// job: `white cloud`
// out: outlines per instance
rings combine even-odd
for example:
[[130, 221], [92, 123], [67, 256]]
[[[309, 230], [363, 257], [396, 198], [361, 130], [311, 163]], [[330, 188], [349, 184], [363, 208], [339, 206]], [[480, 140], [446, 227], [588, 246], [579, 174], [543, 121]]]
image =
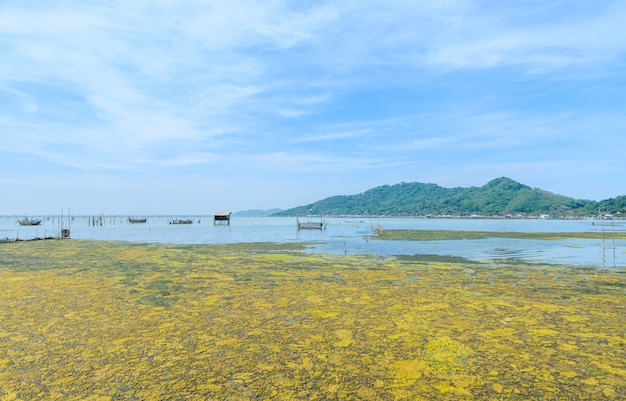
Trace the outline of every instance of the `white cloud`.
[[367, 129], [360, 129], [358, 130], [340, 131], [324, 133], [315, 134], [311, 134], [305, 133], [296, 137], [290, 139], [287, 143], [295, 144], [299, 143], [316, 142], [321, 142], [341, 140], [348, 139], [358, 138], [368, 134], [371, 131]]
[[565, 14], [544, 21], [534, 22], [536, 15], [520, 13], [515, 8], [497, 11], [493, 14], [483, 9], [476, 10], [469, 15], [452, 30], [450, 35], [443, 34], [440, 41], [431, 43], [428, 61], [436, 65], [452, 68], [491, 68], [503, 65], [516, 65], [523, 66], [534, 72], [548, 72], [568, 67], [600, 67], [599, 63], [624, 56], [626, 44], [626, 29], [621, 22], [626, 18], [626, 9], [622, 6], [606, 6], [607, 3], [596, 3], [595, 7], [582, 17]]
[[[336, 2], [158, 0], [62, 2], [23, 2], [7, 0], [0, 8], [0, 134], [3, 155], [16, 154], [43, 166], [66, 166], [91, 172], [150, 171], [203, 174], [222, 169], [258, 177], [259, 171], [306, 174], [353, 174], [358, 181], [360, 172], [397, 177], [421, 164], [435, 166], [454, 163], [450, 168], [483, 158], [508, 159], [521, 164], [524, 158], [541, 157], [537, 164], [548, 160], [548, 151], [580, 161], [585, 149], [609, 148], [609, 159], [618, 159], [624, 124], [616, 115], [622, 108], [622, 96], [613, 89], [614, 108], [602, 114], [593, 102], [609, 90], [602, 87], [623, 84], [626, 6], [616, 0], [602, 3], [538, 1], [511, 4], [492, 1], [451, 0], [419, 3], [408, 0], [390, 2], [349, 0]], [[592, 87], [589, 80], [609, 78]], [[590, 135], [602, 135], [596, 146]]]

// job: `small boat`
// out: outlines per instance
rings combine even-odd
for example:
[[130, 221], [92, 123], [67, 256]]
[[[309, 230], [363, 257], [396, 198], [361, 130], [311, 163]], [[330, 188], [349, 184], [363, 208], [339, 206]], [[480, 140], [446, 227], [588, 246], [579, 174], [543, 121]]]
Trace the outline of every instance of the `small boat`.
[[137, 218], [129, 217], [128, 220], [128, 222], [132, 224], [137, 223], [145, 223], [147, 220], [147, 218]]
[[42, 220], [32, 220], [28, 218], [24, 218], [24, 219], [18, 221], [21, 226], [35, 226], [40, 225]]
[[177, 220], [173, 220], [169, 221], [169, 224], [191, 224], [194, 222], [190, 219], [175, 219]]

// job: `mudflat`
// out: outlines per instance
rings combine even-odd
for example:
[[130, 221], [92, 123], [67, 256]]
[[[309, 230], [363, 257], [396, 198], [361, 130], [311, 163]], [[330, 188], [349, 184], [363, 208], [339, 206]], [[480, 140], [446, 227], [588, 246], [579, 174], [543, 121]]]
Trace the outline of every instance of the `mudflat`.
[[145, 400], [352, 399], [356, 400], [561, 399], [599, 400], [618, 399], [626, 394], [626, 279], [625, 269], [464, 261], [460, 259], [383, 257], [368, 255], [341, 255], [305, 252], [306, 244], [171, 245], [67, 240], [0, 244], [0, 399], [101, 400]]

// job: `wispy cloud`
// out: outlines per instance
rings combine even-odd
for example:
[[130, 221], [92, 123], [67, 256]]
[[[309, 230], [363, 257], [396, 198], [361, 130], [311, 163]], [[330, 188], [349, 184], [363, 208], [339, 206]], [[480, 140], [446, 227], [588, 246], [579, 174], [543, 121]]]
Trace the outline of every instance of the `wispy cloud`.
[[[0, 136], [3, 144], [0, 153], [50, 167], [115, 175], [123, 171], [139, 174], [155, 171], [202, 177], [216, 171], [247, 171], [252, 178], [282, 170], [285, 181], [293, 182], [292, 174], [316, 174], [327, 179], [375, 180], [375, 176], [410, 180], [416, 167], [437, 181], [437, 170], [453, 169], [482, 160], [486, 167], [476, 175], [500, 175], [517, 171], [501, 158], [523, 165], [531, 157], [538, 166], [577, 166], [579, 175], [585, 150], [605, 148], [604, 159], [617, 160], [623, 156], [619, 146], [624, 126], [618, 112], [626, 105], [618, 87], [625, 85], [626, 7], [621, 1], [589, 2], [535, 1], [511, 4], [493, 1], [449, 0], [430, 2], [364, 0], [306, 2], [237, 0], [208, 2], [199, 0], [40, 2], [5, 1], [0, 7]], [[552, 165], [554, 155], [564, 159]], [[606, 139], [592, 141], [592, 134]]]

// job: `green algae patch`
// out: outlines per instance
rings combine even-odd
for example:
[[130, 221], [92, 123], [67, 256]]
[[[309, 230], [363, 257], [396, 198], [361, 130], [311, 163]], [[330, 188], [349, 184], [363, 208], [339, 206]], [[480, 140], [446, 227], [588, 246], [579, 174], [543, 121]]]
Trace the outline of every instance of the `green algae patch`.
[[440, 262], [447, 263], [452, 265], [467, 264], [481, 264], [481, 262], [461, 257], [455, 256], [442, 255], [430, 254], [417, 254], [413, 255], [397, 255], [396, 259], [402, 262], [415, 263], [427, 263]]
[[402, 240], [425, 241], [456, 240], [468, 240], [492, 238], [511, 238], [522, 239], [545, 240], [582, 239], [609, 239], [621, 240], [626, 239], [626, 231], [608, 231], [604, 233], [599, 231], [581, 232], [516, 232], [482, 231], [447, 230], [381, 230], [378, 236], [373, 238], [383, 240]]
[[626, 394], [626, 278], [623, 270], [541, 265], [478, 263], [442, 258], [404, 258], [307, 253], [301, 244], [172, 245], [136, 244], [68, 240], [0, 245], [0, 400], [151, 400], [174, 399], [197, 400], [309, 400], [340, 399], [365, 400], [425, 400], [542, 399], [619, 400]]

